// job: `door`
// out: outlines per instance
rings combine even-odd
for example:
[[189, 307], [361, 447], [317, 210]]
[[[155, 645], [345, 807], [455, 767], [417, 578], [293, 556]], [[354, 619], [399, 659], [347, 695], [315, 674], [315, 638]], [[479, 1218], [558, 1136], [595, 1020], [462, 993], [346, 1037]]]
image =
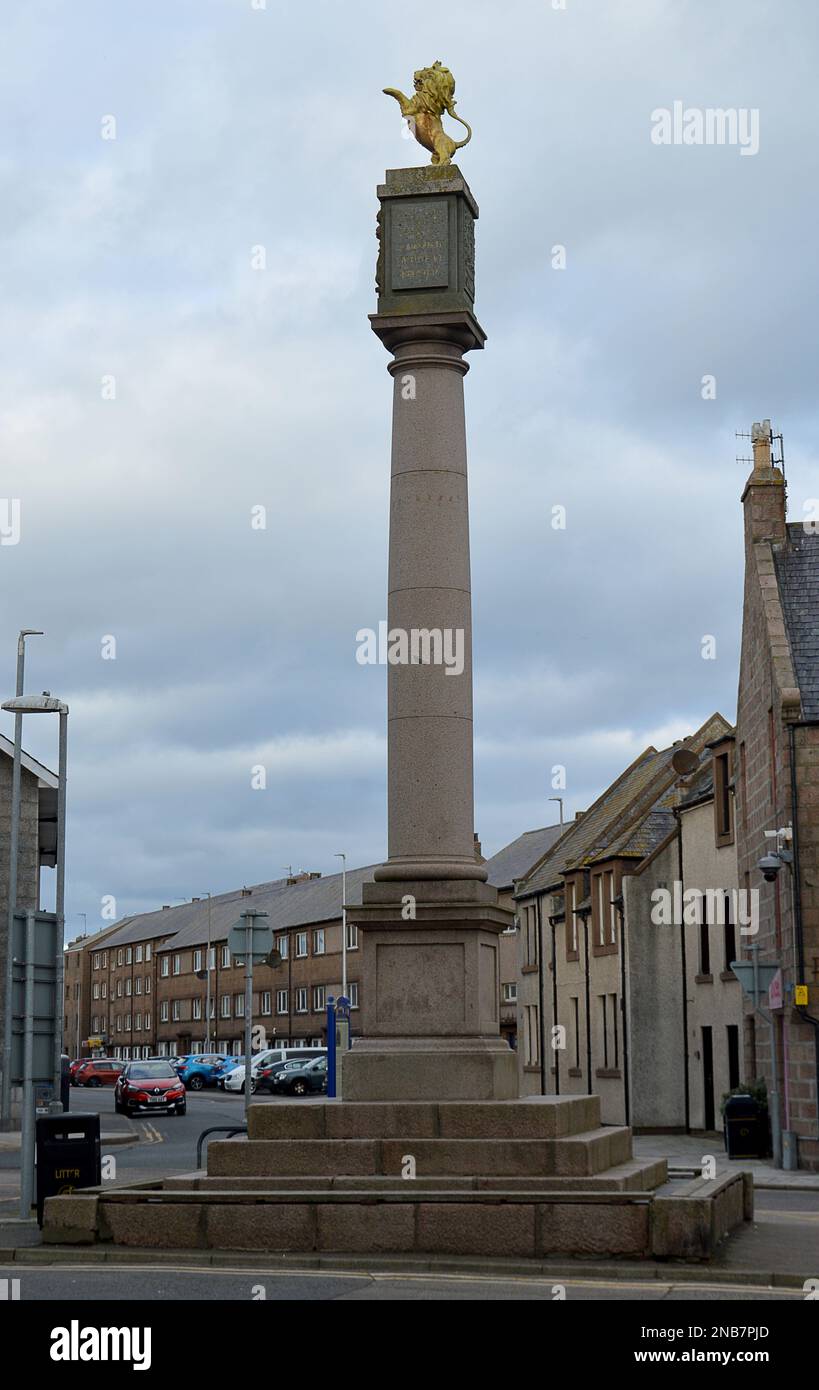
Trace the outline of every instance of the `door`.
[[715, 1125], [714, 1102], [713, 1044], [711, 1027], [702, 1027], [702, 1034], [703, 1100], [704, 1108], [703, 1126], [706, 1131], [712, 1131]]

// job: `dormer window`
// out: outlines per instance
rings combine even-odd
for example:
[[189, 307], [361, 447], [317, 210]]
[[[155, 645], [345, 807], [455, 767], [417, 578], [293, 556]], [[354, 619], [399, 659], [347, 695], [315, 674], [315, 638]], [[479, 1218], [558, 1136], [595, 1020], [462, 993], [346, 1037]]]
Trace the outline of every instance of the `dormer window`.
[[714, 800], [715, 830], [716, 844], [719, 847], [733, 843], [734, 837], [733, 808], [733, 793], [731, 789], [731, 753], [727, 747], [726, 750], [715, 752], [713, 760]]

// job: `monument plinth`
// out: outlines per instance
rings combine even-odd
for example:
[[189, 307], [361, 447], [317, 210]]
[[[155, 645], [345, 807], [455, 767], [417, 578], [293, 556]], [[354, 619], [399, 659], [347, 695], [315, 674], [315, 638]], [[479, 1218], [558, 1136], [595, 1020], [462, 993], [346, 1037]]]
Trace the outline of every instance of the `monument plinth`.
[[388, 664], [388, 858], [364, 888], [362, 905], [347, 911], [363, 932], [369, 1002], [368, 1034], [344, 1061], [343, 1092], [346, 1100], [510, 1099], [517, 1094], [515, 1057], [499, 1033], [498, 934], [511, 926], [512, 915], [501, 907], [474, 849], [471, 600], [466, 439], [463, 382], [468, 366], [464, 354], [484, 346], [485, 335], [474, 314], [474, 225], [479, 208], [459, 170], [451, 164], [389, 171], [379, 193], [378, 312], [370, 316], [373, 329], [392, 356], [393, 414], [389, 557], [388, 630], [398, 658]]

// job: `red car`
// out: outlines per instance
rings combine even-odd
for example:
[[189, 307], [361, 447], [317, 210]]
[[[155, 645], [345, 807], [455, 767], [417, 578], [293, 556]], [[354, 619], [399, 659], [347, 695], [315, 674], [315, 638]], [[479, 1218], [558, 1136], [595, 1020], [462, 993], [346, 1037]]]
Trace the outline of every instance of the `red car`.
[[166, 1111], [180, 1115], [186, 1114], [186, 1090], [175, 1069], [165, 1060], [133, 1061], [126, 1064], [116, 1083], [114, 1096], [116, 1113], [131, 1114], [143, 1111]]
[[115, 1059], [103, 1058], [81, 1060], [72, 1077], [72, 1085], [97, 1087], [104, 1085], [115, 1085], [126, 1063]]

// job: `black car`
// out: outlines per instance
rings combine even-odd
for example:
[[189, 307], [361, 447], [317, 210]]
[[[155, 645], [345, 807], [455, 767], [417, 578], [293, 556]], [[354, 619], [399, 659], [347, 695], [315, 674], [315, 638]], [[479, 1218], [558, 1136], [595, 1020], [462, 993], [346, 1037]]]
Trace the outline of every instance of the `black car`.
[[312, 1092], [322, 1092], [327, 1090], [327, 1057], [322, 1056], [301, 1066], [293, 1066], [287, 1063], [272, 1076], [270, 1088], [273, 1094], [285, 1094], [302, 1095]]
[[133, 1114], [138, 1112], [165, 1111], [183, 1116], [186, 1112], [186, 1093], [184, 1085], [176, 1071], [166, 1059], [133, 1061], [125, 1066], [118, 1079], [115, 1088], [115, 1109], [118, 1113]]

